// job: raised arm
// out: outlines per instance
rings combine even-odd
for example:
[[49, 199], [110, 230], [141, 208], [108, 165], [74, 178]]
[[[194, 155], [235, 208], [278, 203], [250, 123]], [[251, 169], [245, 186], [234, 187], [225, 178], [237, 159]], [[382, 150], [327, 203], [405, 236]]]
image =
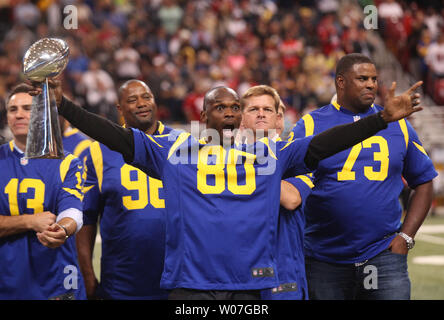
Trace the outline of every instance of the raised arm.
[[133, 134], [131, 129], [124, 128], [117, 124], [111, 121], [93, 113], [91, 113], [78, 106], [68, 99], [63, 97], [59, 106], [59, 113], [67, 119], [71, 124], [90, 137], [105, 145], [111, 149], [122, 154], [126, 162], [132, 162], [134, 155], [134, 145]]

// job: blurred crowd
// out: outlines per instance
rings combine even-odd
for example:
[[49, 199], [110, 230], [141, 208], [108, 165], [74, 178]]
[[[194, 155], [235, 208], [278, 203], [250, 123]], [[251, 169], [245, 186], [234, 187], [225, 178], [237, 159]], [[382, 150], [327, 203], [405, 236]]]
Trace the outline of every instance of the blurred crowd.
[[127, 79], [138, 78], [149, 83], [159, 105], [160, 119], [169, 123], [187, 123], [192, 120], [198, 120], [205, 92], [216, 85], [228, 85], [241, 94], [252, 85], [267, 84], [277, 89], [287, 107], [286, 118], [293, 123], [303, 114], [329, 102], [334, 94], [334, 68], [339, 58], [346, 53], [357, 52], [371, 55], [375, 47], [367, 40], [368, 32], [363, 26], [364, 15], [362, 5], [377, 4], [381, 23], [379, 28], [388, 46], [399, 58], [405, 68], [419, 77], [426, 78], [431, 74], [443, 74], [444, 59], [436, 46], [444, 47], [444, 36], [440, 36], [443, 14], [433, 4], [425, 7], [413, 2], [388, 0], [374, 1], [348, 1], [330, 0], [312, 1], [246, 0], [154, 0], [150, 1], [136, 0], [11, 0], [0, 2], [0, 96], [5, 97], [11, 88], [20, 81], [23, 55], [32, 43], [44, 37], [62, 37], [70, 45], [70, 60], [64, 75], [65, 90], [72, 98], [92, 111], [118, 122], [116, 110], [116, 89]]
[[378, 5], [378, 13], [380, 17], [381, 25], [379, 29], [381, 34], [385, 40], [386, 45], [395, 55], [399, 60], [405, 70], [412, 74], [415, 79], [424, 79], [426, 91], [437, 104], [444, 105], [444, 0], [421, 1], [395, 0], [381, 0], [375, 1]]
[[[242, 94], [249, 86], [266, 83], [277, 89], [287, 107], [287, 118], [293, 123], [304, 113], [329, 102], [334, 94], [334, 69], [337, 61], [344, 53], [355, 52], [371, 54], [373, 48], [366, 38], [367, 34], [362, 26], [363, 12], [356, 2], [339, 6], [339, 0], [308, 1], [236, 0], [199, 0], [191, 1], [169, 0], [136, 1], [122, 0], [35, 0], [12, 0], [1, 2], [0, 15], [0, 95], [4, 97], [9, 89], [19, 81], [23, 55], [29, 46], [38, 39], [50, 36], [65, 38], [70, 46], [70, 60], [64, 75], [65, 91], [89, 109], [117, 121], [115, 110], [116, 88], [128, 78], [140, 78], [150, 85], [160, 108], [160, 118], [170, 123], [187, 123], [191, 120], [198, 120], [205, 92], [216, 85], [228, 85]], [[71, 22], [67, 5], [74, 5], [77, 12], [77, 28], [67, 29], [65, 24]]]

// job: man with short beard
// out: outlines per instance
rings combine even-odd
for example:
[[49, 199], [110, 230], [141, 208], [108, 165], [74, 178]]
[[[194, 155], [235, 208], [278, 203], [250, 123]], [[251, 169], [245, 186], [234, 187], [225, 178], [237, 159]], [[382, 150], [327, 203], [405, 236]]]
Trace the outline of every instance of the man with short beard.
[[[167, 299], [167, 291], [160, 288], [160, 279], [164, 264], [165, 238], [165, 207], [167, 203], [164, 196], [162, 181], [148, 176], [136, 168], [125, 163], [122, 155], [111, 150], [98, 142], [93, 142], [86, 161], [87, 177], [84, 186], [84, 211], [85, 219], [84, 226], [77, 236], [79, 261], [85, 281], [88, 298], [117, 299]], [[117, 109], [124, 119], [126, 128], [136, 128], [147, 134], [154, 135], [167, 134], [172, 130], [157, 120], [157, 106], [152, 92], [146, 83], [138, 80], [129, 80], [122, 85], [118, 92], [118, 101]], [[92, 259], [99, 217], [102, 243], [100, 278], [100, 285], [95, 276]]]
[[[431, 204], [433, 193], [433, 179], [437, 174], [416, 133], [407, 120], [401, 119], [389, 124], [387, 128], [348, 149], [320, 162], [314, 173], [315, 186], [305, 205], [306, 226], [305, 235], [306, 270], [310, 299], [410, 299], [410, 282], [407, 270], [407, 254], [414, 244], [413, 238], [426, 216]], [[378, 85], [376, 68], [372, 60], [361, 54], [349, 54], [340, 59], [336, 69], [336, 82], [337, 100], [303, 117], [293, 130], [294, 137], [304, 137], [318, 134], [335, 126], [364, 120], [387, 108], [387, 100], [384, 107], [374, 104]], [[403, 188], [402, 176], [414, 191], [404, 222], [400, 223], [402, 212], [398, 198]], [[419, 105], [419, 94], [410, 93], [410, 99]], [[394, 91], [393, 84], [388, 94]]]

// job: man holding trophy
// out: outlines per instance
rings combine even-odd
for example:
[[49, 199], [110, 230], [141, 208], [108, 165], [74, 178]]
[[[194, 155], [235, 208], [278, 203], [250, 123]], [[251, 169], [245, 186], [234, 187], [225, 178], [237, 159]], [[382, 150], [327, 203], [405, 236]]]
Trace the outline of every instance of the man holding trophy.
[[[14, 89], [8, 98], [7, 105], [7, 121], [13, 135], [13, 141], [0, 146], [0, 188], [4, 191], [0, 193], [0, 283], [0, 299], [52, 299], [59, 300], [86, 299], [83, 281], [78, 266], [74, 235], [82, 226], [82, 165], [78, 158], [63, 153], [55, 105], [50, 103], [48, 86], [43, 86], [44, 95], [33, 97], [28, 92], [33, 88], [22, 83]], [[62, 71], [67, 61], [67, 52], [59, 39], [44, 39], [35, 43], [29, 50], [33, 56], [31, 60], [25, 60], [24, 70], [26, 75], [43, 77], [54, 76]]]

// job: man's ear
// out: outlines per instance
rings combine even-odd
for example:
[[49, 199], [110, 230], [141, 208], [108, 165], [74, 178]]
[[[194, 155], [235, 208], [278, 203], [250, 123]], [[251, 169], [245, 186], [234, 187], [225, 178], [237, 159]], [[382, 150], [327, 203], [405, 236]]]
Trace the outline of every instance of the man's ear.
[[207, 121], [207, 117], [206, 110], [202, 110], [200, 113], [200, 121], [204, 123], [208, 122]]
[[342, 75], [337, 75], [336, 80], [335, 78], [336, 86], [336, 87], [343, 90], [345, 88], [345, 84], [346, 80], [344, 76]]

